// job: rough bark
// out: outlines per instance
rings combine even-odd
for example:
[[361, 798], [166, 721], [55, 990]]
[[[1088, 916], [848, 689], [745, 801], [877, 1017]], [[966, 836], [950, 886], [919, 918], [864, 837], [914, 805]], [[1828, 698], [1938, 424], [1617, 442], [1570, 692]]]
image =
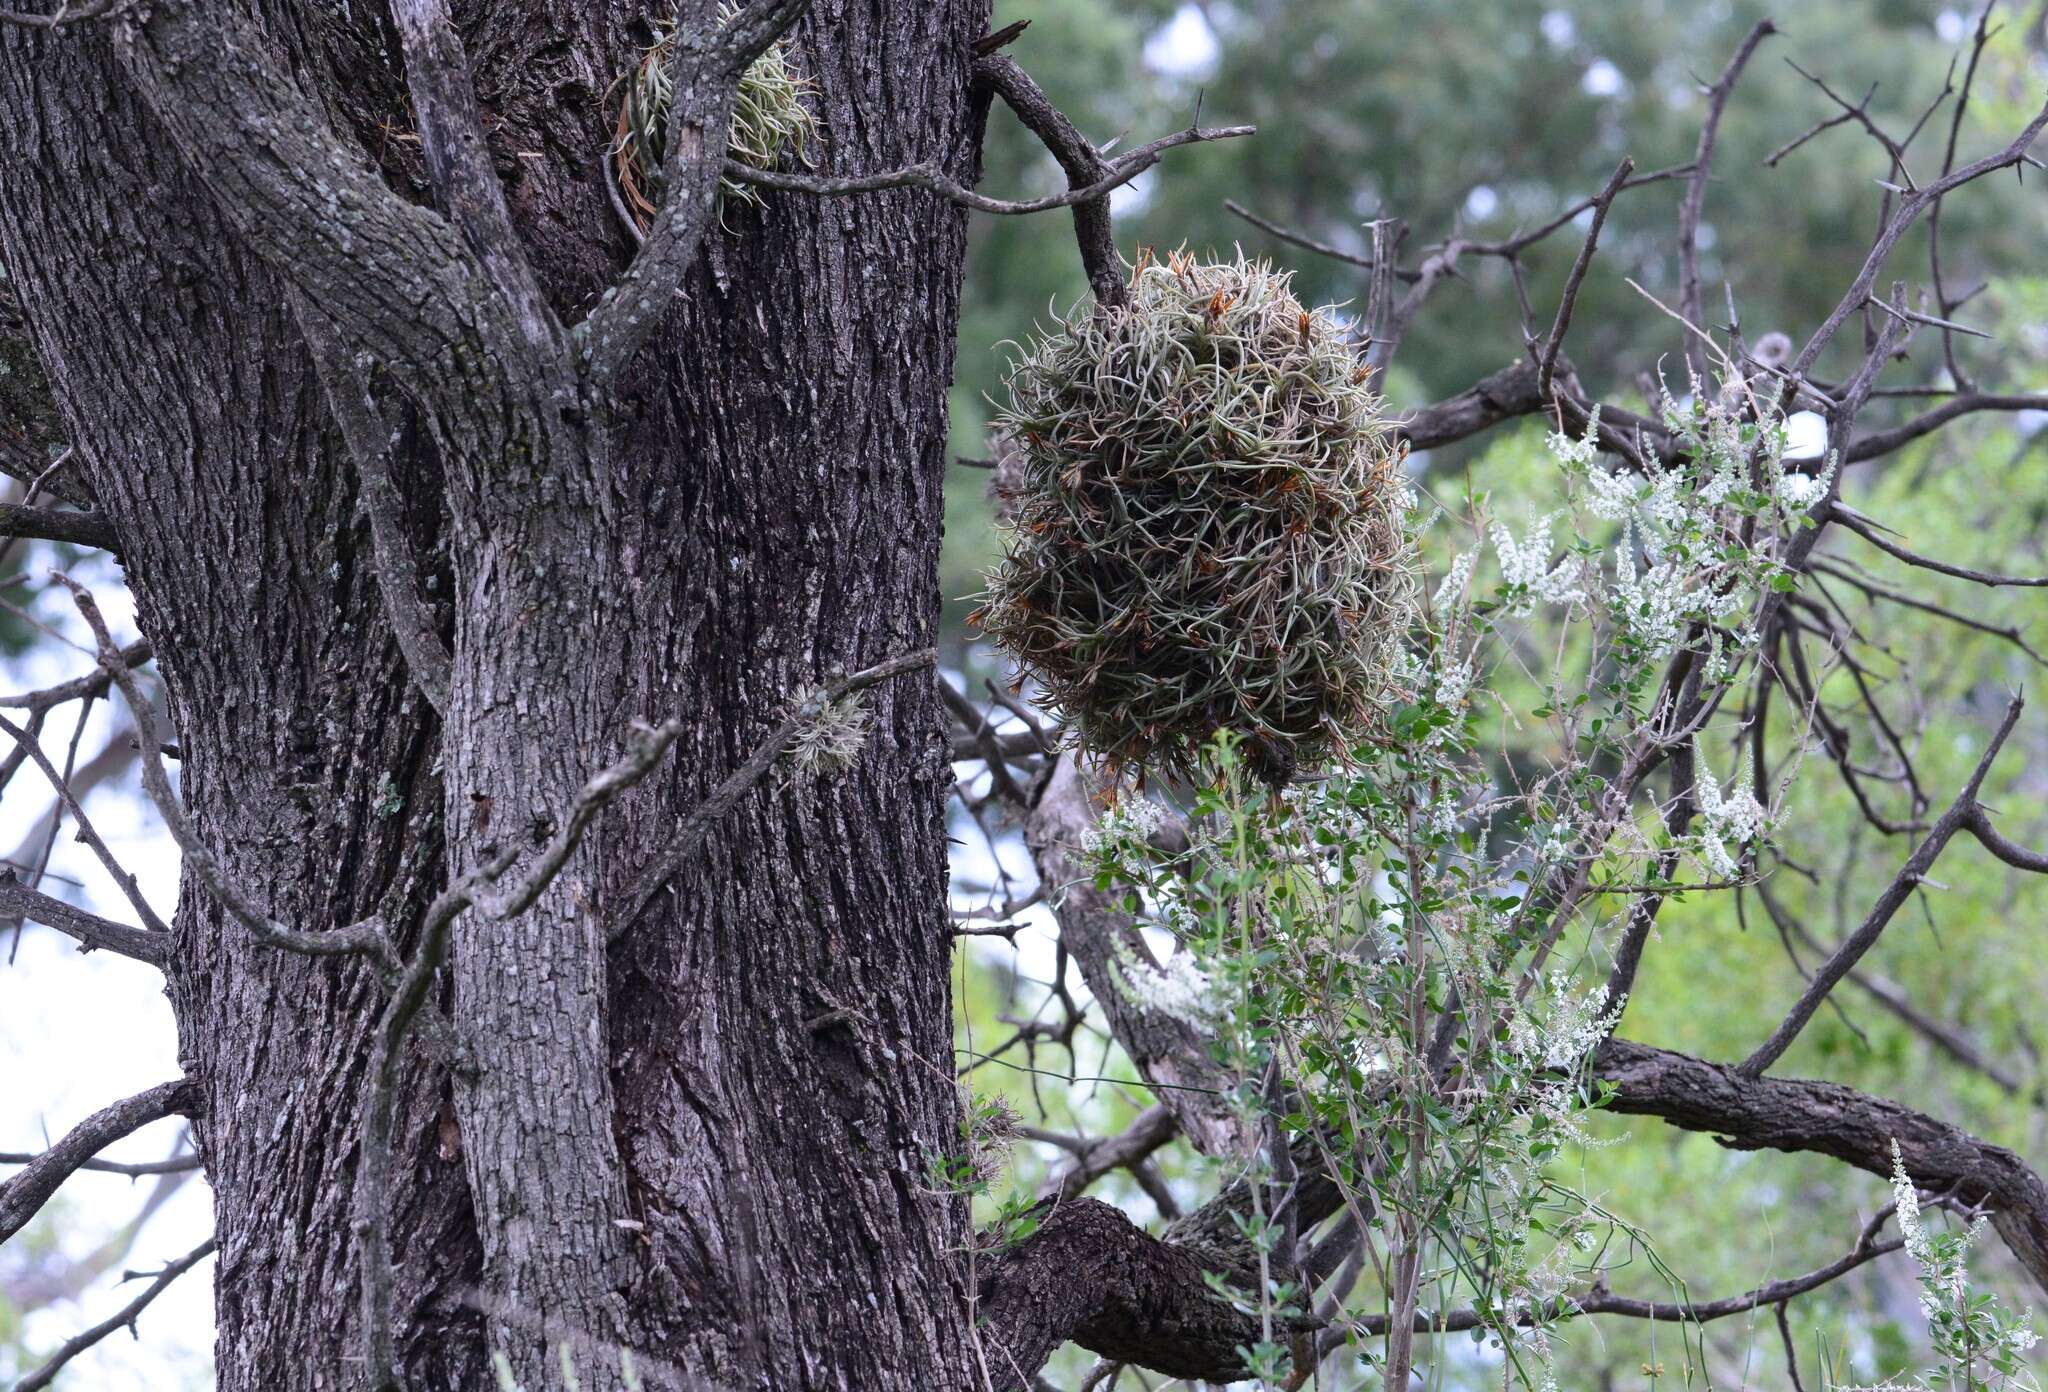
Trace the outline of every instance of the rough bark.
[[1621, 1040], [1609, 1040], [1595, 1058], [1595, 1077], [1616, 1087], [1611, 1106], [1616, 1112], [1654, 1116], [1683, 1129], [1711, 1132], [1732, 1149], [1802, 1151], [1824, 1154], [1879, 1176], [1891, 1175], [1895, 1142], [1908, 1173], [1921, 1189], [1949, 1193], [1964, 1204], [1985, 1207], [1997, 1232], [2039, 1286], [2048, 1291], [2048, 1184], [2017, 1154], [1901, 1104], [1824, 1081], [1749, 1077], [1738, 1068]]
[[[875, 735], [857, 768], [829, 781], [775, 774], [711, 833], [701, 853], [606, 955], [607, 930], [681, 815], [746, 755], [798, 685], [932, 641], [945, 411], [963, 245], [961, 213], [916, 190], [832, 203], [789, 194], [726, 211], [665, 321], [606, 402], [506, 399], [487, 363], [474, 415], [418, 410], [390, 388], [421, 368], [395, 340], [380, 393], [411, 545], [455, 654], [445, 726], [411, 686], [380, 597], [356, 474], [280, 279], [233, 216], [209, 133], [161, 121], [102, 30], [0, 35], [0, 245], [67, 428], [119, 538], [183, 752], [184, 795], [205, 843], [270, 915], [302, 929], [350, 922], [381, 906], [405, 946], [437, 882], [546, 835], [576, 786], [617, 754], [632, 720], [683, 720], [671, 764], [614, 808], [535, 909], [508, 922], [463, 921], [442, 994], [479, 1076], [455, 1081], [417, 1050], [403, 1069], [392, 1216], [401, 1365], [415, 1388], [486, 1386], [489, 1343], [537, 1368], [538, 1333], [628, 1344], [645, 1371], [678, 1370], [734, 1387], [883, 1389], [971, 1384], [963, 1202], [935, 1192], [929, 1160], [958, 1141], [951, 1079], [942, 810], [949, 772], [930, 683], [906, 676], [869, 692]], [[188, 878], [168, 976], [220, 1226], [218, 1379], [224, 1389], [359, 1385], [356, 1255], [349, 1218], [361, 1085], [382, 988], [366, 966], [260, 949]], [[577, 319], [631, 255], [597, 175], [609, 131], [600, 95], [646, 39], [643, 14], [623, 5], [569, 11], [508, 0], [460, 16], [507, 202], [552, 314]], [[984, 5], [820, 6], [794, 41], [825, 128], [824, 169], [851, 172], [940, 159], [971, 180], [969, 64]], [[377, 19], [278, 4], [259, 17], [264, 42], [386, 186], [421, 204], [426, 188], [389, 39]], [[167, 5], [130, 44], [177, 32]], [[298, 198], [288, 159], [265, 197]], [[449, 249], [420, 231], [423, 259]]]

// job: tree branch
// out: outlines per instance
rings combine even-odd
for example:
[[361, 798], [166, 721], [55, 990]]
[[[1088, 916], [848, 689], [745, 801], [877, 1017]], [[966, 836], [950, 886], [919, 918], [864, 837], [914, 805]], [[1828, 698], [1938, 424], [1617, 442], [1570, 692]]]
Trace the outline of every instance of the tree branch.
[[2048, 394], [1990, 394], [1967, 392], [1948, 399], [1940, 405], [1892, 429], [1872, 432], [1854, 441], [1843, 454], [1843, 463], [1850, 464], [1884, 456], [1917, 439], [1932, 433], [1958, 417], [1980, 411], [2007, 411], [2048, 410]]
[[102, 514], [11, 504], [0, 504], [0, 538], [19, 537], [54, 541], [120, 554], [119, 533], [111, 520]]
[[161, 0], [116, 30], [116, 51], [144, 99], [184, 152], [231, 224], [279, 275], [334, 321], [349, 346], [391, 366], [423, 399], [436, 402], [485, 394], [501, 370], [494, 357], [520, 346], [502, 295], [446, 218], [397, 196], [369, 164], [360, 148], [336, 135], [321, 112], [276, 62], [273, 46], [238, 6], [205, 5], [196, 0]]
[[666, 193], [645, 237], [623, 275], [572, 332], [582, 367], [599, 389], [609, 386], [664, 317], [694, 259], [705, 229], [714, 216], [720, 175], [747, 167], [726, 158], [730, 123], [740, 81], [749, 66], [798, 19], [809, 0], [753, 0], [727, 24], [719, 25], [715, 3], [696, 3], [693, 17], [680, 18], [669, 44], [670, 106], [661, 183]]
[[1738, 1066], [1737, 1072], [1749, 1077], [1759, 1076], [1783, 1055], [1831, 991], [1877, 941], [1893, 915], [1918, 886], [1955, 833], [1967, 825], [1979, 791], [1991, 765], [2015, 725], [2025, 703], [2017, 695], [2009, 703], [2003, 719], [1967, 783], [1881, 894], [1862, 923], [1816, 971], [1806, 990], [1764, 1044]]
[[[1554, 370], [1563, 339], [1569, 327], [1577, 295], [1597, 246], [1598, 238], [1608, 212], [1634, 167], [1632, 158], [1624, 158], [1595, 200], [1592, 219], [1562, 293], [1554, 322], [1539, 360], [1537, 388], [1538, 396], [1547, 402], [1550, 396]], [[1696, 170], [1695, 183], [1701, 177]]]
[[1226, 1097], [1236, 1082], [1213, 1058], [1207, 1036], [1188, 1021], [1135, 1000], [1122, 979], [1125, 962], [1151, 962], [1150, 954], [1118, 896], [1095, 889], [1093, 872], [1079, 853], [1098, 816], [1075, 757], [1063, 753], [1024, 819], [1024, 836], [1059, 924], [1061, 944], [1076, 963], [1118, 1041], [1142, 1077], [1159, 1088], [1159, 1100], [1197, 1149], [1209, 1155], [1244, 1155], [1255, 1141]]
[[371, 394], [369, 371], [349, 355], [331, 321], [302, 296], [294, 296], [296, 313], [330, 407], [338, 422], [358, 474], [361, 510], [370, 528], [373, 568], [393, 633], [416, 685], [437, 715], [446, 716], [452, 685], [452, 657], [432, 613], [422, 597], [419, 575], [403, 525], [403, 498], [391, 470], [392, 437]]
[[1155, 165], [1166, 150], [1193, 143], [1255, 135], [1255, 125], [1212, 128], [1191, 127], [1153, 140], [1107, 162], [1108, 173], [1086, 187], [1035, 199], [1010, 201], [990, 198], [968, 189], [928, 164], [863, 176], [834, 177], [765, 170], [729, 160], [724, 168], [727, 176], [766, 187], [825, 196], [840, 196], [905, 188], [924, 189], [971, 210], [1000, 215], [1025, 215], [1097, 201]]
[[[1035, 81], [1010, 56], [998, 53], [979, 59], [974, 66], [976, 78], [989, 84], [1018, 118], [1048, 148], [1067, 175], [1070, 190], [1085, 189], [1102, 181], [1110, 172], [1110, 165], [1064, 114], [1055, 108]], [[1072, 212], [1080, 254], [1098, 305], [1121, 305], [1129, 299], [1123, 268], [1114, 238], [1109, 201], [1107, 195], [1073, 205]]]
[[[1016, 1245], [983, 1263], [976, 1309], [997, 1344], [989, 1366], [999, 1392], [1029, 1386], [1029, 1378], [1063, 1342], [1073, 1341], [1111, 1361], [1137, 1364], [1178, 1378], [1232, 1383], [1245, 1375], [1241, 1348], [1260, 1341], [1260, 1320], [1241, 1313], [1208, 1286], [1201, 1252], [1151, 1237], [1114, 1208], [1089, 1198], [1042, 1204], [1038, 1228]], [[1289, 1323], [1295, 1330], [1311, 1327], [1312, 1321], [1298, 1317]]]
[[553, 358], [564, 343], [563, 328], [544, 296], [518, 236], [484, 136], [470, 66], [444, 0], [395, 0], [393, 9], [402, 44], [406, 78], [427, 167], [439, 203], [510, 307], [524, 341], [540, 354]]
[[[1752, 27], [1708, 92], [1708, 112], [1701, 131], [1679, 218], [1680, 281], [1679, 313], [1684, 323], [1700, 326], [1702, 313], [1698, 256], [1698, 230], [1719, 127], [1727, 105], [1744, 67], [1763, 39], [1777, 32], [1771, 19], [1765, 17]], [[1688, 335], [1686, 342], [1686, 360], [1694, 376], [1704, 382], [1708, 373], [1704, 347]]]
[[[226, 909], [258, 942], [308, 955], [367, 955], [390, 971], [397, 967], [395, 952], [381, 919], [374, 918], [324, 932], [304, 932], [286, 927], [267, 916], [231, 882], [213, 854], [190, 825], [166, 774], [152, 709], [124, 661], [91, 594], [67, 576], [53, 571], [52, 576], [71, 591], [75, 604], [95, 635], [102, 663], [129, 706], [142, 749], [141, 772], [145, 789], [188, 863]], [[152, 926], [162, 930], [150, 914]], [[82, 816], [73, 806], [74, 818]], [[140, 900], [139, 890], [131, 898]]]
[[746, 761], [685, 817], [668, 849], [643, 871], [630, 901], [632, 905], [609, 936], [614, 943], [636, 922], [652, 901], [697, 850], [713, 826], [742, 799], [779, 759], [802, 726], [816, 717], [826, 704], [895, 676], [934, 664], [937, 651], [928, 648], [893, 657], [870, 667], [826, 682], [806, 701], [798, 703], [771, 730]]
[[2017, 1154], [1896, 1103], [1828, 1082], [1747, 1076], [1734, 1067], [1612, 1038], [1595, 1053], [1593, 1077], [1616, 1088], [1610, 1107], [1621, 1114], [1654, 1116], [1683, 1129], [1713, 1133], [1729, 1148], [1824, 1154], [1883, 1178], [1892, 1175], [1892, 1143], [1897, 1140], [1907, 1169], [1923, 1189], [1953, 1190], [1958, 1201], [1987, 1209], [2003, 1240], [2036, 1282], [2048, 1291], [2048, 1186]]
[[1880, 550], [1910, 565], [1942, 574], [1969, 580], [1988, 587], [2048, 587], [2048, 577], [2021, 577], [1974, 570], [1922, 556], [1884, 537], [1877, 524], [1837, 499], [1828, 510], [1832, 518]]
[[41, 893], [22, 883], [12, 868], [0, 869], [0, 916], [37, 922], [75, 939], [85, 951], [105, 950], [166, 971], [169, 960], [169, 939], [163, 934], [119, 924]]
[[14, 1392], [39, 1392], [50, 1385], [62, 1368], [76, 1356], [122, 1328], [132, 1328], [139, 1314], [175, 1280], [214, 1252], [217, 1240], [209, 1238], [185, 1256], [162, 1269], [146, 1289], [115, 1315], [68, 1340], [48, 1361], [15, 1385]]
[[13, 1237], [52, 1197], [66, 1180], [104, 1148], [149, 1124], [172, 1115], [188, 1115], [198, 1103], [197, 1090], [188, 1080], [178, 1079], [117, 1102], [91, 1115], [0, 1187], [0, 1244]]
[[1948, 193], [1982, 176], [2028, 161], [2028, 148], [2048, 124], [2048, 103], [2044, 105], [2018, 136], [2001, 151], [1969, 164], [1904, 197], [1879, 234], [1851, 286], [1819, 329], [1814, 333], [1786, 371], [1785, 395], [1788, 399], [1844, 323], [1866, 303], [1880, 271], [1894, 246], [1918, 218]]

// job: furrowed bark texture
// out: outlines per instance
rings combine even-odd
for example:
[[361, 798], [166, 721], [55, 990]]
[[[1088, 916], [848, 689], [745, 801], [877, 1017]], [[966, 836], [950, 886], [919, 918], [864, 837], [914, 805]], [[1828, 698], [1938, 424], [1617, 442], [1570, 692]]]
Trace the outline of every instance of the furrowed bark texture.
[[[278, 277], [235, 234], [97, 27], [0, 36], [0, 249], [93, 493], [114, 525], [165, 680], [188, 802], [201, 834], [248, 893], [288, 926], [317, 930], [382, 908], [407, 936], [442, 879], [548, 835], [578, 785], [619, 753], [630, 721], [684, 720], [670, 763], [610, 810], [536, 907], [501, 923], [474, 912], [459, 924], [443, 1000], [480, 1072], [456, 1080], [415, 1046], [402, 1081], [392, 1213], [400, 1361], [413, 1387], [485, 1387], [492, 1344], [536, 1369], [540, 1334], [630, 1345], [651, 1387], [695, 1373], [726, 1387], [916, 1389], [974, 1384], [963, 1203], [934, 1195], [928, 1159], [957, 1143], [943, 908], [946, 753], [929, 681], [900, 677], [869, 692], [874, 734], [858, 767], [830, 781], [773, 773], [606, 954], [640, 867], [775, 720], [792, 688], [932, 641], [947, 387], [964, 240], [960, 213], [921, 191], [728, 207], [682, 297], [608, 404], [508, 397], [426, 420], [381, 386], [413, 546], [457, 658], [445, 728], [410, 684], [382, 608], [354, 473]], [[354, 1388], [362, 1381], [350, 1199], [364, 1068], [383, 990], [367, 966], [257, 948], [188, 876], [168, 979], [219, 1219], [220, 1387]], [[648, 39], [641, 11], [500, 0], [460, 12], [500, 176], [555, 315], [580, 318], [630, 254], [597, 172], [611, 132], [602, 94]], [[826, 130], [821, 171], [856, 172], [936, 160], [973, 176], [969, 54], [985, 5], [815, 5], [793, 42]], [[286, 68], [404, 197], [428, 201], [382, 17], [273, 3], [260, 20]], [[608, 1384], [588, 1349], [577, 1357], [586, 1388]]]

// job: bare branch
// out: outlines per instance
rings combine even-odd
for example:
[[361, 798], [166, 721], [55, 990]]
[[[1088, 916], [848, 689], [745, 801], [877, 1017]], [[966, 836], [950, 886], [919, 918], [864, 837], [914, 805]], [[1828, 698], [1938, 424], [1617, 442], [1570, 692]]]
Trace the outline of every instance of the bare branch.
[[2020, 577], [1976, 570], [1922, 556], [1884, 537], [1876, 523], [1838, 500], [1828, 509], [1833, 519], [1880, 550], [1910, 565], [1958, 578], [1966, 579], [1988, 587], [2048, 587], [2048, 577]]
[[166, 971], [170, 952], [169, 938], [162, 933], [134, 928], [108, 920], [39, 892], [22, 883], [12, 868], [0, 869], [0, 916], [37, 922], [75, 939], [84, 950], [105, 950]]
[[294, 295], [295, 310], [326, 395], [357, 468], [361, 511], [369, 523], [374, 571], [395, 638], [417, 686], [437, 715], [446, 716], [452, 683], [452, 658], [432, 613], [421, 596], [419, 576], [403, 526], [403, 499], [391, 470], [392, 437], [371, 394], [368, 370], [350, 357], [330, 319], [303, 297]]
[[2048, 125], [2048, 103], [2035, 116], [2013, 141], [2000, 151], [1954, 171], [1907, 195], [1885, 224], [1848, 291], [1790, 365], [1785, 393], [1788, 398], [1844, 323], [1864, 305], [1891, 250], [1917, 219], [1948, 193], [1985, 175], [2026, 162], [2030, 145]]
[[1227, 1093], [1235, 1081], [1213, 1058], [1208, 1037], [1189, 1021], [1136, 1000], [1118, 978], [1129, 961], [1149, 962], [1150, 953], [1118, 896], [1099, 891], [1079, 849], [1097, 820], [1080, 768], [1072, 754], [1062, 754], [1026, 817], [1024, 832], [1048, 898], [1059, 921], [1061, 946], [1073, 957], [1117, 1039], [1143, 1078], [1160, 1089], [1159, 1098], [1197, 1149], [1212, 1155], [1242, 1154], [1252, 1140]]
[[1747, 1077], [1758, 1077], [1783, 1055], [1830, 992], [1876, 942], [1894, 914], [1918, 886], [1955, 833], [1965, 827], [1985, 777], [2025, 706], [2017, 695], [2009, 703], [2001, 723], [1962, 791], [1910, 856], [1874, 904], [1864, 921], [1814, 973], [1810, 984], [1767, 1041], [1739, 1065], [1736, 1071]]
[[181, 1078], [117, 1102], [91, 1115], [0, 1187], [0, 1243], [11, 1239], [47, 1202], [70, 1176], [106, 1147], [149, 1124], [172, 1115], [188, 1114], [198, 1101], [197, 1091], [189, 1081]]
[[662, 319], [693, 262], [704, 231], [714, 217], [720, 173], [736, 176], [746, 166], [725, 157], [738, 85], [747, 68], [798, 19], [808, 0], [753, 0], [727, 24], [719, 25], [716, 4], [694, 5], [695, 17], [680, 20], [668, 42], [670, 106], [661, 183], [666, 195], [625, 273], [572, 332], [583, 369], [600, 390], [613, 381]]
[[209, 1238], [189, 1253], [161, 1270], [145, 1290], [113, 1316], [67, 1341], [48, 1361], [15, 1385], [14, 1392], [39, 1392], [50, 1385], [62, 1368], [78, 1355], [120, 1329], [131, 1328], [143, 1310], [175, 1280], [214, 1252], [217, 1240]]
[[[1777, 32], [1772, 21], [1766, 17], [1752, 27], [1707, 93], [1709, 109], [1701, 131], [1679, 219], [1680, 289], [1678, 312], [1685, 323], [1699, 325], [1703, 322], [1698, 257], [1698, 232], [1719, 127], [1727, 105], [1742, 72], [1757, 47], [1767, 37]], [[1685, 357], [1693, 375], [1705, 381], [1708, 367], [1703, 347], [1688, 337]], [[1588, 239], [1587, 253], [1597, 229], [1597, 222]]]
[[[1537, 390], [1538, 396], [1547, 401], [1550, 397], [1554, 371], [1563, 339], [1569, 327], [1577, 294], [1587, 272], [1608, 212], [1634, 166], [1632, 159], [1624, 157], [1595, 201], [1592, 220], [1563, 290], [1555, 319], [1539, 359]], [[1768, 20], [1759, 25], [1759, 29], [1768, 29]]]
[[1172, 1140], [1179, 1130], [1173, 1114], [1165, 1105], [1155, 1105], [1145, 1110], [1123, 1133], [1085, 1145], [1077, 1151], [1072, 1161], [1048, 1181], [1044, 1193], [1064, 1201], [1079, 1197], [1096, 1180], [1118, 1168], [1137, 1168], [1154, 1152]]
[[120, 553], [120, 544], [118, 533], [111, 520], [101, 514], [12, 504], [0, 504], [0, 538], [23, 537], [57, 542]]
[[[1651, 1301], [1616, 1295], [1601, 1285], [1581, 1295], [1562, 1297], [1548, 1309], [1518, 1314], [1516, 1323], [1527, 1324], [1541, 1320], [1610, 1315], [1676, 1324], [1702, 1324], [1784, 1302], [1817, 1289], [1872, 1261], [1904, 1247], [1902, 1238], [1878, 1239], [1877, 1234], [1895, 1210], [1887, 1204], [1864, 1228], [1850, 1252], [1820, 1268], [1796, 1276], [1769, 1282], [1741, 1294], [1709, 1301]], [[1499, 1318], [1468, 1309], [1419, 1314], [1414, 1322], [1417, 1333], [1448, 1334], [1492, 1327]], [[1353, 1321], [1351, 1328], [1374, 1336], [1386, 1331], [1388, 1316], [1378, 1313]]]
[[1856, 440], [1843, 452], [1844, 464], [1861, 462], [1891, 453], [1916, 439], [1932, 433], [1958, 417], [1978, 411], [2009, 411], [2048, 410], [2048, 394], [1987, 394], [1968, 392], [1951, 397], [1940, 405], [1890, 430], [1872, 432]]
[[[134, 876], [120, 864], [85, 814], [72, 790], [42, 749], [32, 730], [25, 730], [0, 716], [0, 729], [15, 741], [18, 752], [25, 752], [45, 776], [66, 812], [73, 818], [78, 833], [122, 892], [150, 932], [165, 935], [158, 940], [168, 942], [168, 927], [148, 902]], [[146, 701], [139, 710], [148, 712]]]
[[[104, 695], [111, 686], [111, 674], [103, 667], [85, 675], [43, 690], [16, 696], [0, 696], [0, 707], [25, 709], [32, 713], [41, 713], [73, 700]], [[122, 659], [129, 667], [139, 666], [153, 659], [153, 650], [147, 639], [139, 639], [120, 649]]]
[[[1008, 55], [996, 54], [979, 59], [975, 65], [976, 78], [989, 84], [1028, 129], [1042, 141], [1067, 174], [1070, 190], [1090, 187], [1110, 175], [1110, 165], [1064, 114], [1053, 106], [1037, 83]], [[1121, 260], [1115, 245], [1108, 196], [1074, 204], [1072, 212], [1082, 259], [1098, 305], [1122, 305], [1129, 297]]]
[[0, 23], [33, 29], [53, 29], [116, 17], [130, 7], [134, 0], [91, 0], [75, 6], [68, 0], [61, 0], [56, 9], [46, 14], [0, 9]]
[[2007, 838], [1991, 823], [1989, 810], [1978, 804], [1972, 808], [1965, 825], [1985, 849], [1998, 859], [2016, 868], [2036, 873], [2048, 873], [2048, 855], [2025, 847]]
[[[92, 629], [99, 646], [101, 660], [129, 706], [142, 748], [141, 772], [145, 789], [188, 863], [218, 900], [261, 943], [309, 955], [368, 955], [388, 969], [396, 968], [395, 952], [381, 920], [374, 919], [324, 932], [304, 932], [286, 927], [267, 916], [229, 880], [216, 858], [190, 825], [166, 774], [152, 709], [124, 661], [91, 594], [67, 576], [52, 571], [52, 576], [71, 591], [77, 608]], [[145, 919], [163, 932], [152, 914]], [[83, 819], [72, 803], [73, 817]], [[140, 902], [139, 891], [131, 897]]]
[[1139, 146], [1107, 162], [1108, 173], [1087, 187], [1035, 199], [1010, 201], [990, 198], [964, 187], [929, 163], [866, 176], [834, 177], [765, 170], [729, 160], [724, 171], [729, 177], [766, 187], [825, 196], [840, 196], [907, 188], [925, 189], [971, 210], [1000, 215], [1025, 215], [1097, 201], [1157, 164], [1165, 151], [1185, 145], [1256, 134], [1256, 126], [1243, 125], [1217, 128], [1190, 127]]
[[810, 700], [797, 704], [774, 726], [748, 759], [685, 817], [669, 847], [642, 874], [628, 910], [610, 934], [613, 942], [630, 929], [654, 898], [694, 854], [716, 822], [732, 809], [780, 758], [799, 729], [830, 702], [890, 678], [935, 663], [937, 651], [927, 648], [894, 657], [862, 670], [826, 682], [813, 693]]
[[[203, 1168], [204, 1162], [197, 1154], [187, 1150], [166, 1160], [143, 1162], [120, 1162], [90, 1159], [77, 1166], [76, 1172], [106, 1173], [129, 1178], [136, 1178], [187, 1173]], [[40, 1158], [41, 1152], [0, 1152], [0, 1164], [27, 1165]]]

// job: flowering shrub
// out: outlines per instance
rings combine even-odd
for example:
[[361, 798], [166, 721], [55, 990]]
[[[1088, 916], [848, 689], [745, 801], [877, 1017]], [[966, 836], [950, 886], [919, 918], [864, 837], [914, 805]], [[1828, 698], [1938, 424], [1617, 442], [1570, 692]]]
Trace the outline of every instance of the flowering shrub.
[[[1591, 1144], [1582, 1122], [1604, 1100], [1586, 1065], [1626, 1008], [1628, 903], [1684, 887], [1749, 879], [1776, 818], [1748, 768], [1725, 780], [1711, 770], [1709, 733], [1719, 698], [1757, 658], [1759, 622], [1790, 586], [1784, 557], [1833, 475], [1787, 470], [1784, 429], [1768, 411], [1713, 398], [1695, 387], [1690, 405], [1663, 399], [1663, 419], [1684, 446], [1675, 461], [1622, 474], [1596, 463], [1599, 423], [1549, 437], [1564, 505], [1518, 528], [1474, 500], [1461, 514], [1417, 511], [1410, 521], [1483, 539], [1451, 557], [1393, 663], [1396, 700], [1383, 733], [1348, 750], [1346, 759], [1278, 792], [1260, 790], [1243, 742], [1225, 731], [1202, 751], [1184, 849], [1155, 845], [1156, 806], [1129, 796], [1103, 819], [1090, 845], [1099, 888], [1124, 887], [1130, 908], [1173, 949], [1157, 963], [1126, 952], [1118, 982], [1148, 1007], [1200, 1023], [1244, 1083], [1236, 1100], [1247, 1131], [1274, 1141], [1247, 1162], [1272, 1169], [1291, 1146], [1314, 1145], [1370, 1234], [1390, 1309], [1384, 1328], [1345, 1331], [1393, 1383], [1407, 1371], [1409, 1331], [1437, 1299], [1465, 1305], [1526, 1386], [1549, 1387], [1549, 1332], [1597, 1272], [1635, 1255], [1664, 1271], [1636, 1229], [1560, 1179], [1565, 1148]], [[1303, 1235], [1289, 1229], [1278, 1175], [1250, 1228], [1263, 1273], [1258, 1290], [1217, 1289], [1260, 1315], [1270, 1338], [1246, 1351], [1247, 1367], [1285, 1386], [1297, 1355], [1282, 1335], [1305, 1301]], [[1517, 770], [1487, 756], [1489, 732], [1505, 721], [1549, 727], [1554, 754], [1541, 768]], [[1652, 820], [1635, 810], [1643, 769], [1672, 754], [1683, 766], [1674, 801]], [[1548, 620], [1563, 634], [1540, 667], [1529, 654]], [[1706, 714], [1679, 719], [1681, 687]]]

